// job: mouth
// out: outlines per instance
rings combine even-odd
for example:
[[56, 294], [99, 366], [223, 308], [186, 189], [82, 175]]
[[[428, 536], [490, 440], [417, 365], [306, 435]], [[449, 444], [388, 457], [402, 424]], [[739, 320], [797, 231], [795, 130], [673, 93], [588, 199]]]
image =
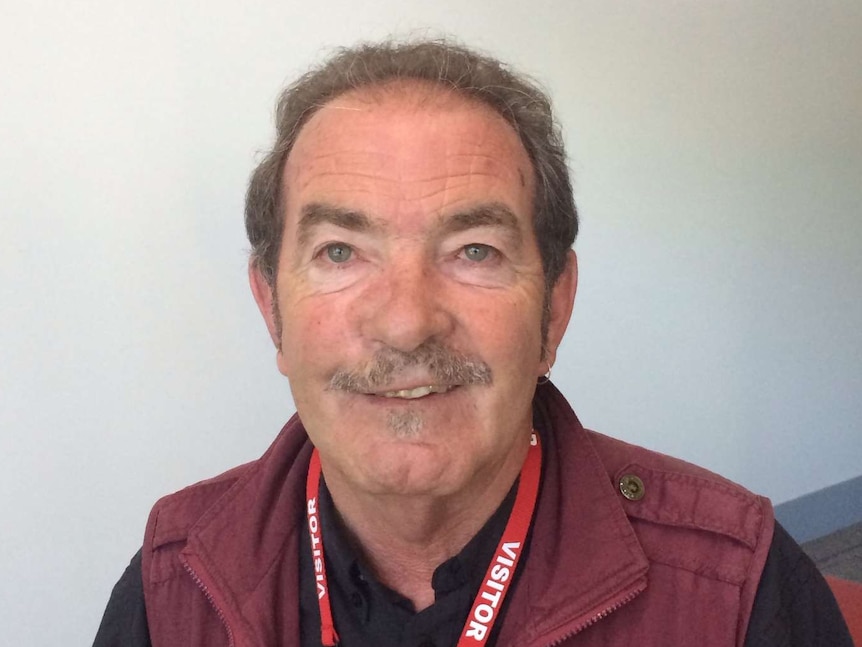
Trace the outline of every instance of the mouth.
[[377, 392], [369, 394], [381, 397], [393, 399], [397, 399], [412, 400], [422, 398], [432, 394], [439, 394], [446, 393], [455, 388], [455, 385], [424, 385], [412, 388]]

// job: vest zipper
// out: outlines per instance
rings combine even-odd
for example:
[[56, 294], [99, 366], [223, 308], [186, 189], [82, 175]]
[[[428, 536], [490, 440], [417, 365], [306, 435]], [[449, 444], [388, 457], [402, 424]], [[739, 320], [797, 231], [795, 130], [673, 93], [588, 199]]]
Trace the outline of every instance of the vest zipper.
[[232, 631], [222, 611], [216, 603], [207, 586], [188, 563], [186, 559], [180, 559], [185, 569], [205, 596], [215, 612], [225, 629], [228, 637], [228, 643], [229, 647], [234, 647], [234, 640]]
[[555, 647], [600, 621], [635, 599], [641, 593], [645, 590], [647, 582], [643, 581], [625, 595], [600, 612], [574, 627], [574, 629], [548, 643], [546, 647]]

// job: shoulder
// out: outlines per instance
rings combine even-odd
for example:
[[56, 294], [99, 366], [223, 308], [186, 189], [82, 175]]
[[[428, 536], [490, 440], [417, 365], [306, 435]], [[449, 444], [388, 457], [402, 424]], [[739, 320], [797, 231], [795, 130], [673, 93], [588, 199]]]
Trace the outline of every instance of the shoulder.
[[239, 481], [245, 477], [256, 468], [258, 461], [253, 461], [233, 468], [219, 475], [190, 485], [178, 491], [160, 498], [153, 506], [147, 526], [147, 542], [155, 549], [163, 545], [184, 540], [187, 536], [190, 529], [204, 514], [209, 509]]
[[[570, 495], [589, 495], [592, 507], [604, 504], [606, 517], [618, 519], [617, 534], [632, 538], [648, 564], [647, 589], [621, 618], [645, 613], [671, 621], [684, 611], [698, 619], [699, 634], [716, 642], [716, 636], [726, 636], [728, 643], [741, 645], [772, 540], [775, 520], [770, 501], [707, 469], [583, 428], [560, 393], [546, 387], [539, 403], [540, 423], [544, 422], [561, 463], [568, 468], [559, 470]], [[580, 490], [571, 488], [571, 484], [588, 484]], [[699, 641], [693, 633], [686, 642]]]
[[554, 431], [561, 449], [570, 459], [584, 453], [594, 454], [600, 475], [609, 479], [629, 519], [633, 524], [648, 523], [673, 535], [674, 529], [693, 538], [693, 531], [724, 537], [758, 554], [758, 559], [765, 561], [766, 551], [772, 537], [774, 517], [770, 501], [721, 476], [699, 466], [583, 428], [563, 395], [549, 384], [538, 391], [535, 402], [543, 425]]
[[234, 468], [212, 478], [201, 481], [161, 498], [154, 505], [148, 517], [142, 550], [142, 572], [145, 582], [157, 583], [184, 578], [185, 570], [178, 556], [187, 544], [191, 532], [211, 510], [218, 508], [220, 502], [227, 496], [237, 483], [245, 478], [256, 469], [257, 460]]
[[639, 526], [649, 523], [673, 536], [674, 531], [694, 539], [697, 532], [723, 537], [757, 553], [758, 560], [765, 561], [767, 547], [771, 541], [774, 522], [772, 506], [767, 498], [754, 494], [738, 484], [696, 465], [583, 428], [563, 395], [549, 384], [538, 390], [535, 402], [540, 424], [554, 431], [565, 455], [571, 460], [584, 452], [594, 455], [601, 478], [608, 478], [627, 516], [637, 530], [649, 531]]
[[690, 463], [588, 430], [587, 436], [598, 455], [614, 488], [619, 492], [619, 499], [647, 555], [652, 562], [745, 587], [747, 596], [752, 597], [772, 541], [774, 517], [770, 501], [719, 475]]
[[193, 484], [159, 499], [154, 505], [150, 514], [144, 544], [145, 563], [148, 549], [154, 550], [166, 545], [185, 541], [193, 527], [206, 521], [235, 497], [246, 497], [252, 504], [262, 486], [260, 482], [280, 482], [283, 473], [293, 465], [297, 455], [307, 442], [307, 437], [298, 417], [294, 416], [283, 428], [274, 441], [261, 457], [228, 470], [216, 476]]
[[754, 494], [742, 486], [699, 466], [592, 431], [586, 431], [588, 436], [615, 487], [619, 488], [626, 513], [631, 517], [672, 526], [686, 527], [727, 535], [752, 548], [761, 541], [765, 526], [771, 527], [773, 520], [772, 506], [767, 498]]

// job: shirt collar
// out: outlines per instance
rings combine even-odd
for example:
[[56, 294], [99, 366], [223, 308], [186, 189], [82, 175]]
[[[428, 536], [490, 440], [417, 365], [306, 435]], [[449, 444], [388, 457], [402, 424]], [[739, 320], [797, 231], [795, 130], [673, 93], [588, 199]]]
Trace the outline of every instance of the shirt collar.
[[[327, 578], [352, 596], [358, 595], [363, 597], [380, 596], [390, 603], [413, 610], [412, 603], [398, 593], [378, 582], [348, 539], [323, 478], [321, 478], [319, 503], [322, 532], [324, 538], [327, 562]], [[517, 479], [500, 505], [479, 531], [462, 549], [459, 553], [440, 564], [433, 573], [432, 584], [438, 602], [443, 596], [469, 586], [471, 593], [477, 591], [504, 530], [513, 506], [518, 484]], [[366, 599], [364, 604], [353, 604], [357, 608], [367, 608], [370, 599]]]

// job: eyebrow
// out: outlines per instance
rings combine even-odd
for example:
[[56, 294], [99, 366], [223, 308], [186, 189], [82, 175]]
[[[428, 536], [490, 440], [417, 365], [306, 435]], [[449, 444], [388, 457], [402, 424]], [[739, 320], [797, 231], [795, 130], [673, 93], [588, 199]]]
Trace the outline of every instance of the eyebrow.
[[[448, 235], [482, 227], [502, 228], [515, 244], [520, 245], [522, 241], [522, 234], [517, 217], [511, 209], [503, 203], [491, 202], [442, 218], [442, 235]], [[358, 232], [381, 231], [386, 225], [374, 221], [361, 211], [344, 208], [325, 203], [313, 202], [302, 207], [298, 229], [298, 240], [300, 245], [307, 244], [315, 227], [326, 223], [349, 230]]]
[[445, 225], [448, 229], [461, 230], [484, 226], [499, 226], [512, 229], [519, 230], [517, 217], [505, 204], [495, 202], [484, 204], [464, 212], [459, 212], [450, 217]]
[[443, 225], [444, 233], [456, 233], [480, 227], [490, 227], [501, 228], [519, 245], [522, 241], [522, 234], [517, 217], [509, 207], [501, 203], [494, 202], [480, 205], [466, 211], [456, 213], [448, 218]]
[[345, 229], [358, 232], [365, 232], [381, 228], [379, 224], [375, 223], [366, 215], [359, 211], [339, 207], [323, 203], [313, 202], [302, 207], [298, 229], [298, 240], [300, 245], [306, 245], [313, 229], [317, 226], [326, 223]]

